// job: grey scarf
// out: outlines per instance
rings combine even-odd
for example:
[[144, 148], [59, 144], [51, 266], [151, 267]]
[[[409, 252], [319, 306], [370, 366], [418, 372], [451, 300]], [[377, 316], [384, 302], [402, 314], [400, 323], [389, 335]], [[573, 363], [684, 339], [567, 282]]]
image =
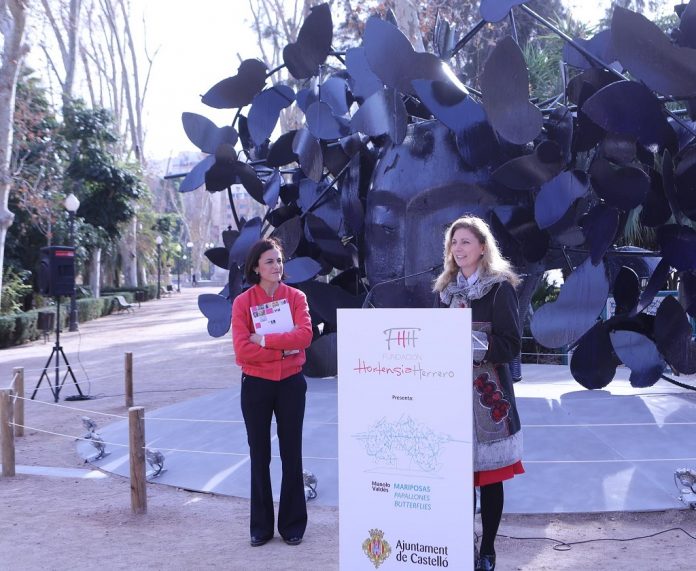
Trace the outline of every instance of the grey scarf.
[[441, 302], [450, 307], [455, 296], [465, 303], [467, 307], [470, 307], [470, 302], [481, 298], [489, 292], [495, 284], [505, 281], [505, 277], [501, 275], [479, 275], [478, 279], [471, 285], [468, 284], [462, 274], [458, 272], [456, 281], [450, 282], [440, 294]]

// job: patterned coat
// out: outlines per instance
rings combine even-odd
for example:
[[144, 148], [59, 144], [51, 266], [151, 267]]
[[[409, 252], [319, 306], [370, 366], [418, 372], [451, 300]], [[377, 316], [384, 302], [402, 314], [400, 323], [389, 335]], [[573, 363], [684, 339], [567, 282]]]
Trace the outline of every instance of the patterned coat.
[[[513, 464], [522, 458], [522, 440], [521, 425], [516, 405], [512, 377], [508, 364], [518, 355], [521, 345], [517, 294], [509, 282], [505, 281], [493, 286], [491, 290], [479, 299], [471, 301], [473, 328], [485, 329], [488, 334], [488, 348], [482, 363], [474, 363], [473, 375], [474, 437], [474, 467], [475, 471], [492, 470]], [[461, 307], [462, 300], [455, 295], [449, 307]]]

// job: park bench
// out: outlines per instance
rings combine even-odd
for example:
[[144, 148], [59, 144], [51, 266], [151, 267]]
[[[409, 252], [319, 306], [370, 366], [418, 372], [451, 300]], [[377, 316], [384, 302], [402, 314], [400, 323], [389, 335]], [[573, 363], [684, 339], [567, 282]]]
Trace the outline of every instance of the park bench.
[[113, 303], [119, 314], [120, 312], [127, 311], [134, 311], [133, 304], [126, 301], [124, 297], [119, 295], [114, 297]]

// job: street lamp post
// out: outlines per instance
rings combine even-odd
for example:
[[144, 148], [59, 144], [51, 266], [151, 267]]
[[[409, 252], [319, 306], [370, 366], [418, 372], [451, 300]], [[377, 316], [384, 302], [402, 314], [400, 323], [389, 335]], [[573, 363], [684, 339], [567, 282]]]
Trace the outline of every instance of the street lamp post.
[[157, 299], [161, 299], [161, 246], [163, 241], [162, 237], [158, 235], [155, 240], [157, 247]]
[[177, 293], [180, 293], [180, 280], [181, 260], [181, 255], [180, 252], [177, 258]]
[[[76, 247], [74, 230], [75, 216], [76, 212], [80, 206], [80, 202], [74, 194], [70, 193], [66, 198], [64, 202], [64, 206], [69, 213], [69, 221], [70, 243], [72, 247]], [[73, 290], [71, 296], [69, 318], [69, 331], [74, 332], [78, 331], [78, 325], [76, 299], [76, 290], [73, 283]]]
[[[207, 261], [207, 279], [210, 280], [212, 279], [212, 265], [209, 259]], [[212, 242], [208, 242], [210, 243], [206, 243], [206, 251], [211, 249], [215, 247], [215, 244]]]
[[193, 260], [192, 249], [193, 245], [194, 245], [192, 241], [188, 241], [186, 245], [188, 249], [190, 262], [190, 270], [189, 274], [191, 281], [191, 285], [193, 286], [197, 285], [195, 283], [193, 271]]
[[182, 258], [182, 245], [177, 243], [174, 247], [175, 254], [176, 258], [176, 262], [177, 284], [177, 293], [180, 293], [180, 277]]

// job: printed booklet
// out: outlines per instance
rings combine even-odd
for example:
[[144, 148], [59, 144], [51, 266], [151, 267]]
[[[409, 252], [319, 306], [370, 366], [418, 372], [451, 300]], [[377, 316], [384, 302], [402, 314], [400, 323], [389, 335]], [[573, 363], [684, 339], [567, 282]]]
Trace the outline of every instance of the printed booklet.
[[273, 333], [283, 333], [291, 331], [294, 327], [292, 316], [288, 300], [282, 299], [251, 307], [250, 309], [254, 326], [255, 332], [260, 335], [265, 335]]

